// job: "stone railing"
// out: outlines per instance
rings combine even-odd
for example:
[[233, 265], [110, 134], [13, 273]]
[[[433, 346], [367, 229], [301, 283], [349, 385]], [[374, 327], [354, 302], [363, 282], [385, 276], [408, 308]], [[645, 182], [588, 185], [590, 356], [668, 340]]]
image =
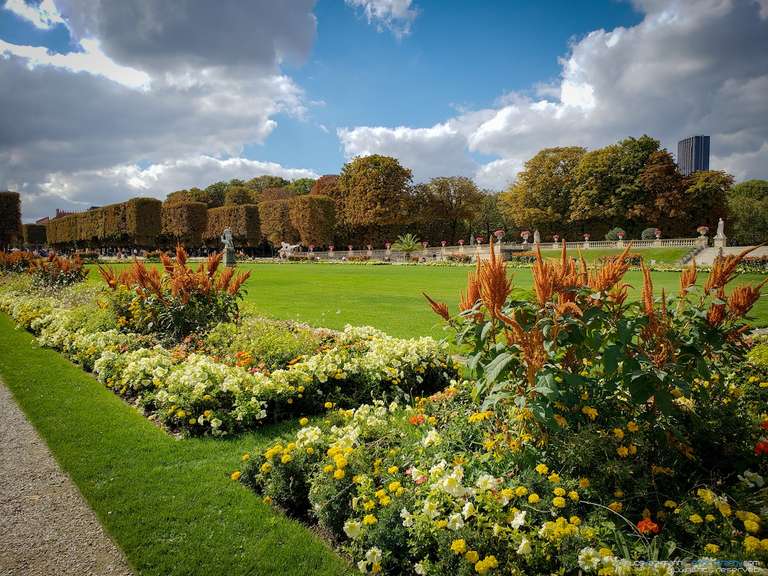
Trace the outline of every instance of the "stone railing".
[[[403, 262], [414, 260], [425, 261], [449, 260], [452, 256], [459, 260], [467, 257], [474, 260], [478, 257], [485, 259], [489, 257], [489, 244], [475, 244], [474, 245], [440, 246], [430, 246], [414, 251], [410, 255], [394, 250], [378, 249], [319, 251], [308, 252], [304, 250], [293, 255], [333, 261], [364, 260]], [[633, 249], [659, 248], [672, 247], [693, 248], [707, 245], [707, 237], [689, 238], [642, 240], [595, 241], [565, 242], [568, 250], [611, 249], [623, 249], [631, 243]], [[535, 250], [534, 243], [495, 243], [496, 254], [503, 252], [525, 252]], [[549, 241], [540, 243], [541, 250], [560, 249], [562, 244]]]

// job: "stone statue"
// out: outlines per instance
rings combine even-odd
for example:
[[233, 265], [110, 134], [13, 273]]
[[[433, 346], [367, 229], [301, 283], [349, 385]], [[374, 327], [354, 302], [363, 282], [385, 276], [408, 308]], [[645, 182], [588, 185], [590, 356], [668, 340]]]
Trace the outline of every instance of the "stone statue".
[[714, 238], [714, 247], [721, 249], [727, 246], [727, 239], [724, 233], [724, 222], [721, 217], [718, 222], [717, 230], [716, 234]]
[[224, 246], [224, 255], [223, 262], [226, 267], [234, 267], [236, 263], [235, 249], [234, 246], [231, 229], [229, 228], [225, 228], [220, 239]]
[[295, 250], [301, 246], [300, 244], [292, 245], [286, 242], [281, 242], [281, 247], [279, 251], [278, 250], [278, 255], [280, 259], [288, 259], [292, 255]]
[[541, 242], [540, 234], [537, 228], [534, 232], [534, 244], [540, 244]]

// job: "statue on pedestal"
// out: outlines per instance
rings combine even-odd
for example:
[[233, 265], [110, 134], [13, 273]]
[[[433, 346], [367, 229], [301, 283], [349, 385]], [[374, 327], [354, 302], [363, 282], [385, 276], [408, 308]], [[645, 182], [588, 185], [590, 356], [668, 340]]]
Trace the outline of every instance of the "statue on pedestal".
[[533, 240], [535, 245], [539, 245], [541, 242], [541, 238], [538, 229], [535, 229], [534, 232], [534, 240]]
[[714, 247], [722, 249], [727, 246], [727, 238], [724, 233], [724, 222], [722, 218], [719, 218], [716, 234], [714, 238]]
[[235, 249], [230, 228], [225, 228], [220, 239], [224, 246], [224, 253], [223, 262], [225, 267], [234, 267], [236, 263]]

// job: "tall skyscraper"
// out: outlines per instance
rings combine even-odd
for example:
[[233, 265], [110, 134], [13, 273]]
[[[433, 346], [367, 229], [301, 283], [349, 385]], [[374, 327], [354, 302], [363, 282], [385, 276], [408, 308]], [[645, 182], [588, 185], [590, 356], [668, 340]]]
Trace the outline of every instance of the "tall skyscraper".
[[692, 136], [679, 141], [678, 146], [677, 162], [680, 172], [686, 176], [700, 170], [709, 170], [710, 136], [698, 135], [700, 136]]

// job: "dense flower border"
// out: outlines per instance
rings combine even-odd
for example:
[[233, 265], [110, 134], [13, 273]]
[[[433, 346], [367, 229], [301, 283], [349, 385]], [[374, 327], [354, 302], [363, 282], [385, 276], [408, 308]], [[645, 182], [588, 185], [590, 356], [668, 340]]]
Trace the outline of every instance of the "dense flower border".
[[36, 334], [41, 345], [56, 349], [98, 376], [99, 380], [119, 394], [136, 402], [152, 417], [172, 429], [195, 435], [206, 434], [220, 435], [252, 427], [269, 416], [274, 420], [317, 412], [327, 405], [352, 406], [377, 398], [401, 399], [416, 393], [432, 392], [441, 388], [456, 374], [456, 367], [447, 350], [447, 345], [431, 338], [397, 339], [369, 327], [347, 327], [335, 337], [333, 345], [295, 361], [288, 367], [265, 373], [218, 361], [204, 354], [188, 352], [181, 347], [166, 349], [156, 343], [151, 336], [126, 333], [115, 329], [91, 331], [77, 325], [70, 310], [51, 297], [16, 291], [0, 292], [0, 310], [8, 313], [20, 326]]

